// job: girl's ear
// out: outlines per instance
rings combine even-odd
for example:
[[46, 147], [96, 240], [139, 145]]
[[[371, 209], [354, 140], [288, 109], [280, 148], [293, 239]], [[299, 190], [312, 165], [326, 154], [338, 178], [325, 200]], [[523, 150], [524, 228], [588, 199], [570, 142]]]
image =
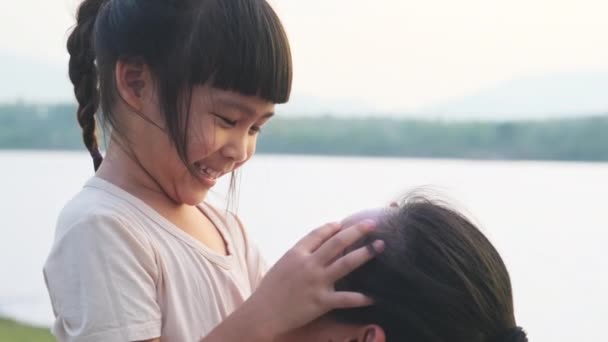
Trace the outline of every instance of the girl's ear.
[[147, 97], [151, 95], [152, 85], [152, 80], [150, 72], [146, 64], [140, 59], [133, 58], [128, 60], [119, 59], [116, 65], [115, 72], [116, 86], [118, 94], [127, 105], [138, 112], [142, 112], [143, 103]]
[[361, 328], [358, 336], [357, 341], [364, 342], [386, 342], [386, 337], [384, 331], [380, 326], [376, 325], [368, 325]]

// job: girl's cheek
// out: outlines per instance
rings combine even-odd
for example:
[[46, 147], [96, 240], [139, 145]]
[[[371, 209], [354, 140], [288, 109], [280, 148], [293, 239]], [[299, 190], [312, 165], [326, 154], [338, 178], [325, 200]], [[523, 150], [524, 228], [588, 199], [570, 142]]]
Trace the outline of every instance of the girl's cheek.
[[250, 158], [255, 154], [257, 145], [257, 136], [250, 145], [249, 147], [248, 156]]
[[255, 146], [251, 147], [247, 153], [247, 158], [246, 162], [247, 161], [254, 155], [256, 150]]
[[189, 155], [195, 160], [199, 159], [214, 151], [218, 149], [218, 144], [221, 139], [218, 135], [218, 131], [212, 128], [205, 131], [199, 129], [190, 136], [188, 143], [189, 144], [188, 149]]
[[213, 141], [216, 134], [217, 134], [216, 123], [216, 119], [211, 115], [192, 115], [190, 119], [189, 126], [189, 140], [193, 143], [197, 145], [206, 145]]

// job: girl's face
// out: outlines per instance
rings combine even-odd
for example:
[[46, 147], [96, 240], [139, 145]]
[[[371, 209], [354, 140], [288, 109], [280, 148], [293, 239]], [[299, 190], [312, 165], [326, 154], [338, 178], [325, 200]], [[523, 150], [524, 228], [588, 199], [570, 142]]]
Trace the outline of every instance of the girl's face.
[[257, 140], [260, 130], [273, 115], [274, 104], [254, 96], [247, 96], [231, 91], [225, 91], [206, 86], [200, 86], [193, 89], [187, 133], [188, 137], [187, 153], [190, 168], [194, 170], [194, 174], [184, 165], [170, 139], [163, 129], [164, 123], [157, 100], [153, 97], [143, 103], [142, 112], [161, 127], [150, 124], [139, 124], [135, 136], [135, 150], [138, 158], [144, 169], [154, 180], [166, 195], [175, 203], [193, 205], [200, 203], [219, 178], [228, 174], [240, 167], [254, 154]]

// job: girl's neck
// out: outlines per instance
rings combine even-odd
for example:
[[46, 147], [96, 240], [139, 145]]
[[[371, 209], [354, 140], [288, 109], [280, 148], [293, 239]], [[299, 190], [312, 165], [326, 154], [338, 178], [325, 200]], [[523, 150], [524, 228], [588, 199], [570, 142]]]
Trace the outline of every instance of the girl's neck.
[[104, 159], [96, 175], [101, 178], [110, 182], [128, 192], [141, 200], [186, 233], [221, 255], [228, 255], [228, 249], [226, 241], [218, 229], [211, 220], [195, 206], [176, 203], [166, 194], [158, 183], [137, 161], [129, 152], [116, 143], [110, 143]]
[[178, 210], [184, 207], [185, 205], [172, 201], [155, 179], [145, 170], [132, 153], [124, 148], [115, 141], [111, 141], [108, 147], [106, 154], [102, 163], [96, 174], [96, 176], [108, 181], [135, 196], [154, 208], [161, 211], [170, 210]]

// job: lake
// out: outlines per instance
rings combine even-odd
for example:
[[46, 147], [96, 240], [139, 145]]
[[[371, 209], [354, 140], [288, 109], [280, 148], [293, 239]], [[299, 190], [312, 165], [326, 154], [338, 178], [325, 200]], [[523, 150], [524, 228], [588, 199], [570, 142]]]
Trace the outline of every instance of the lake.
[[[413, 189], [423, 186], [447, 199], [477, 222], [501, 253], [510, 271], [513, 285], [518, 323], [528, 330], [531, 341], [605, 341], [604, 325], [608, 320], [608, 207], [608, 164], [472, 161], [281, 156], [259, 155], [247, 164], [241, 174], [238, 201], [238, 213], [268, 259], [274, 261], [309, 230], [325, 222], [338, 220], [356, 210], [384, 205]], [[43, 280], [41, 269], [52, 242], [56, 217], [64, 203], [79, 190], [92, 173], [92, 165], [87, 154], [75, 152], [38, 152], [0, 151], [0, 314], [39, 324], [50, 325], [53, 317]], [[225, 207], [225, 182], [211, 196], [212, 202]]]

